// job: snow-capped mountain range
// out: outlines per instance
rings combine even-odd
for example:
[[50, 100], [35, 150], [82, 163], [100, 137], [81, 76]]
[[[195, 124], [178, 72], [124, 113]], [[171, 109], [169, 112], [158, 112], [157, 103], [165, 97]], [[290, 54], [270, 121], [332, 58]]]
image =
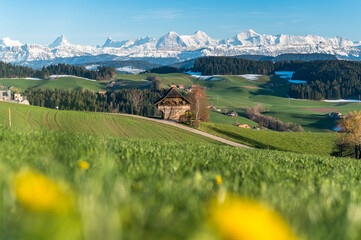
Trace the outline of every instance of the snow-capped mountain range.
[[203, 32], [198, 31], [192, 35], [179, 35], [175, 32], [170, 32], [166, 34], [158, 39], [153, 38], [149, 36], [125, 41], [116, 41], [109, 37], [106, 41], [103, 46], [86, 46], [71, 44], [64, 35], [60, 36], [52, 43], [47, 46], [43, 46], [38, 44], [22, 44], [9, 38], [0, 39], [0, 61], [10, 62], [11, 63], [38, 67], [49, 64], [62, 62], [71, 64], [89, 62], [96, 60], [98, 61], [121, 60], [163, 59], [163, 64], [186, 60], [203, 56], [223, 56], [256, 55], [277, 56], [281, 54], [294, 53], [318, 53], [334, 55], [341, 59], [361, 60], [361, 42], [353, 42], [342, 37], [328, 38], [310, 35], [306, 36], [278, 35], [273, 35], [259, 34], [252, 30], [248, 30], [226, 40], [213, 39]]

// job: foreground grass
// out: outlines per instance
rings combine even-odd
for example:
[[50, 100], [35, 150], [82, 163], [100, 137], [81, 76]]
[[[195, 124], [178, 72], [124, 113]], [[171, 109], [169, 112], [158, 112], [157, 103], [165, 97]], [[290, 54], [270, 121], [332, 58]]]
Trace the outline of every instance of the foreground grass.
[[[222, 188], [232, 193], [266, 203], [282, 215], [301, 239], [327, 239], [331, 240], [348, 239], [361, 239], [360, 211], [361, 207], [360, 182], [361, 171], [358, 161], [347, 159], [337, 159], [312, 155], [260, 150], [248, 150], [211, 145], [185, 143], [164, 143], [146, 140], [130, 140], [92, 135], [76, 134], [54, 131], [31, 131], [26, 133], [0, 125], [0, 239], [217, 239], [215, 233], [207, 224], [207, 207], [209, 202]], [[53, 180], [61, 182], [74, 197], [72, 210], [64, 214], [46, 213], [28, 210], [15, 199], [13, 192], [13, 181], [14, 175], [25, 168], [40, 172]], [[83, 170], [76, 165], [80, 159], [90, 163], [89, 169]], [[222, 176], [223, 182], [221, 186], [215, 182], [216, 175]]]
[[279, 132], [268, 130], [264, 130], [260, 131], [251, 129], [245, 129], [225, 124], [215, 123], [201, 123], [201, 130], [227, 139], [257, 148], [267, 149], [271, 149], [301, 153], [324, 155], [330, 155], [333, 149], [336, 135], [335, 133], [331, 133], [291, 132]]

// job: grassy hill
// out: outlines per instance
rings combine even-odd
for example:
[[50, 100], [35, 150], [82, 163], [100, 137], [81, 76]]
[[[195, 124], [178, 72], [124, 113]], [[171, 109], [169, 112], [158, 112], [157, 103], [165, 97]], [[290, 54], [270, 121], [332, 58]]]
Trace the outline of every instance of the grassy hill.
[[333, 150], [336, 134], [334, 133], [324, 133], [302, 132], [277, 132], [269, 130], [261, 130], [261, 131], [236, 127], [228, 124], [214, 123], [201, 123], [201, 130], [218, 136], [224, 138], [240, 143], [257, 148], [267, 149], [271, 149], [301, 153], [324, 155], [329, 156]]
[[63, 77], [58, 79], [50, 80], [40, 80], [18, 79], [0, 79], [0, 84], [7, 87], [12, 86], [16, 87], [16, 88], [24, 90], [30, 88], [48, 88], [52, 89], [57, 88], [62, 89], [60, 88], [67, 89], [78, 89], [76, 90], [84, 89], [95, 90], [97, 91], [106, 89], [106, 85], [104, 82], [96, 81], [91, 81], [86, 79], [73, 77]]
[[[249, 198], [267, 205], [279, 212], [300, 239], [327, 240], [355, 240], [361, 238], [361, 226], [359, 220], [361, 201], [360, 169], [358, 161], [349, 159], [338, 159], [313, 155], [289, 153], [263, 150], [249, 150], [198, 143], [160, 142], [156, 140], [132, 140], [94, 135], [80, 134], [57, 131], [33, 130], [25, 131], [14, 128], [10, 129], [0, 125], [0, 239], [136, 239], [220, 239], [216, 230], [217, 226], [209, 224], [209, 202], [216, 197], [222, 198], [224, 191], [237, 196]], [[16, 195], [28, 181], [38, 187], [36, 197], [28, 198], [31, 193], [30, 188], [21, 195]], [[42, 184], [49, 184], [46, 179], [51, 179], [60, 190], [42, 195]], [[88, 162], [90, 167], [86, 170], [78, 167], [79, 159]], [[58, 198], [51, 198], [55, 195], [68, 200], [59, 202]], [[222, 179], [222, 183], [216, 183], [216, 175]], [[24, 176], [20, 185], [18, 176]], [[51, 200], [51, 205], [43, 205]], [[257, 226], [252, 227], [259, 230]]]
[[179, 142], [193, 142], [214, 143], [218, 144], [218, 142], [209, 139], [174, 127], [150, 121], [112, 114], [86, 112], [64, 111], [58, 111], [45, 108], [0, 102], [0, 125], [9, 126], [8, 109], [11, 109], [12, 126], [23, 131], [38, 130], [57, 130], [75, 133], [94, 134], [104, 136], [132, 139], [148, 139], [166, 142], [170, 141]]

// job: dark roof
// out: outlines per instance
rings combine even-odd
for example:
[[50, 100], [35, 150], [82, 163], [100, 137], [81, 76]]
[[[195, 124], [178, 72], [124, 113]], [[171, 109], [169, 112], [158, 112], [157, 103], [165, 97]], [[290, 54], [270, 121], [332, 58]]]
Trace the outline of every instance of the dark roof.
[[168, 90], [169, 91], [165, 94], [166, 95], [154, 104], [157, 104], [161, 102], [161, 101], [167, 98], [181, 98], [189, 104], [191, 103], [179, 92], [174, 88], [173, 87]]

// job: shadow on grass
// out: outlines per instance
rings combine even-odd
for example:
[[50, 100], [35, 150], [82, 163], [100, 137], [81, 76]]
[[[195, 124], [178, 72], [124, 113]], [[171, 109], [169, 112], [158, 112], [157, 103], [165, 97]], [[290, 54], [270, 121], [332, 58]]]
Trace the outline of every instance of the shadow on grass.
[[[265, 144], [255, 140], [238, 134], [231, 132], [226, 131], [215, 127], [208, 127], [212, 130], [218, 133], [231, 138], [244, 144], [257, 148], [264, 149], [282, 150], [284, 149], [281, 149], [271, 146]], [[253, 130], [256, 131], [258, 130]]]

